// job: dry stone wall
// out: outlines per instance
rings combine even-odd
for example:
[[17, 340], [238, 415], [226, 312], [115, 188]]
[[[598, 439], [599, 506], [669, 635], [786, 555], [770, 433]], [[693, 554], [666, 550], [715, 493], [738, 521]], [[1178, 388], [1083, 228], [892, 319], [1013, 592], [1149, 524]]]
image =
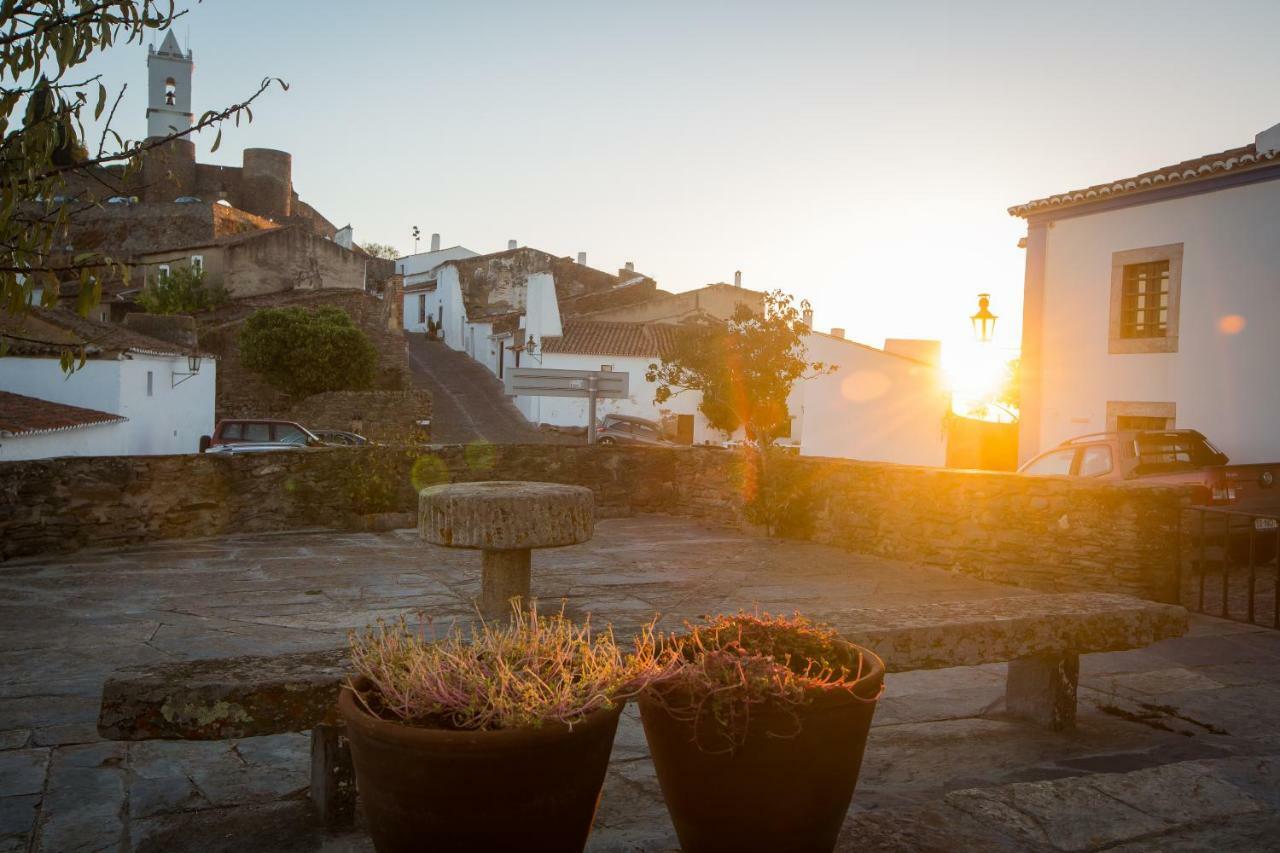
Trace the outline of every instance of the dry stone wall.
[[[475, 446], [470, 447], [330, 449], [265, 455], [78, 458], [0, 463], [0, 557], [10, 558], [166, 539], [314, 527], [362, 529], [381, 513], [411, 525], [419, 488], [436, 483], [502, 479], [570, 483], [592, 488], [600, 517], [652, 512], [687, 515], [719, 523], [742, 524], [751, 484], [736, 453], [700, 448], [611, 448], [555, 445]], [[866, 553], [938, 566], [988, 579], [1054, 592], [1091, 590], [1128, 593], [1168, 602], [1176, 599], [1178, 514], [1191, 492], [1177, 488], [1107, 484], [839, 460], [789, 458], [812, 510], [804, 537]]]

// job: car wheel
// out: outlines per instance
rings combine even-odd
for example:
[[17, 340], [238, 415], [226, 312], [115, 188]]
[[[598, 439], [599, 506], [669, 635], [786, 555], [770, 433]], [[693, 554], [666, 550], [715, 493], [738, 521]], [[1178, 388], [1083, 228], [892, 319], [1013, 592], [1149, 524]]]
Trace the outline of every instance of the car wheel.
[[597, 440], [597, 444], [602, 445], [616, 445], [617, 441], [613, 437], [605, 436]]

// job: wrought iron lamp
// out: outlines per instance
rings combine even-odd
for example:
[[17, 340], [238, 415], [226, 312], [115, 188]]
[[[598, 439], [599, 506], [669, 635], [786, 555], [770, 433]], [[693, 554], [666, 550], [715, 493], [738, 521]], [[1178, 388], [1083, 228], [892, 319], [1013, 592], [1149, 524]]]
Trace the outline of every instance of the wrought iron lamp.
[[978, 312], [970, 316], [975, 336], [982, 343], [990, 342], [994, 333], [995, 324], [998, 317], [989, 311], [990, 294], [981, 292], [978, 296]]

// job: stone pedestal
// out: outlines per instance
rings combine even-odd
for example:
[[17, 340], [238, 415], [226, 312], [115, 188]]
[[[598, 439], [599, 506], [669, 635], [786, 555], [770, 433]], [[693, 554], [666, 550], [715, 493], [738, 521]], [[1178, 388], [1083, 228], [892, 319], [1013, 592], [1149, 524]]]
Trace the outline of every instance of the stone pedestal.
[[1054, 731], [1073, 728], [1075, 724], [1079, 670], [1079, 655], [1073, 651], [1057, 654], [1047, 654], [1013, 660], [1009, 664], [1006, 688], [1006, 710], [1012, 715], [1032, 722]]
[[512, 599], [518, 597], [522, 605], [527, 604], [530, 594], [531, 568], [531, 551], [527, 549], [506, 551], [500, 550], [484, 550], [482, 554], [482, 576], [480, 603], [481, 612], [487, 617], [504, 614], [512, 608]]
[[420, 491], [419, 530], [422, 539], [441, 546], [482, 550], [482, 587], [479, 605], [485, 619], [499, 618], [511, 613], [511, 599], [517, 595], [526, 603], [531, 593], [531, 549], [582, 544], [593, 536], [594, 504], [592, 491], [585, 487], [533, 482], [495, 481], [434, 486]]

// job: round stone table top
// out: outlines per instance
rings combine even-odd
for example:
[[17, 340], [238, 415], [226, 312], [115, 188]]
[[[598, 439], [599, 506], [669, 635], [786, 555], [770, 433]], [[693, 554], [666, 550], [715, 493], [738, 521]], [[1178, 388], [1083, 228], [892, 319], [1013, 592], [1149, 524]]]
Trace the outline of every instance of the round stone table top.
[[430, 486], [419, 494], [419, 534], [427, 542], [450, 547], [492, 550], [515, 550], [565, 546], [589, 541], [593, 533], [594, 513], [593, 493], [589, 488], [541, 482], [491, 481]]

